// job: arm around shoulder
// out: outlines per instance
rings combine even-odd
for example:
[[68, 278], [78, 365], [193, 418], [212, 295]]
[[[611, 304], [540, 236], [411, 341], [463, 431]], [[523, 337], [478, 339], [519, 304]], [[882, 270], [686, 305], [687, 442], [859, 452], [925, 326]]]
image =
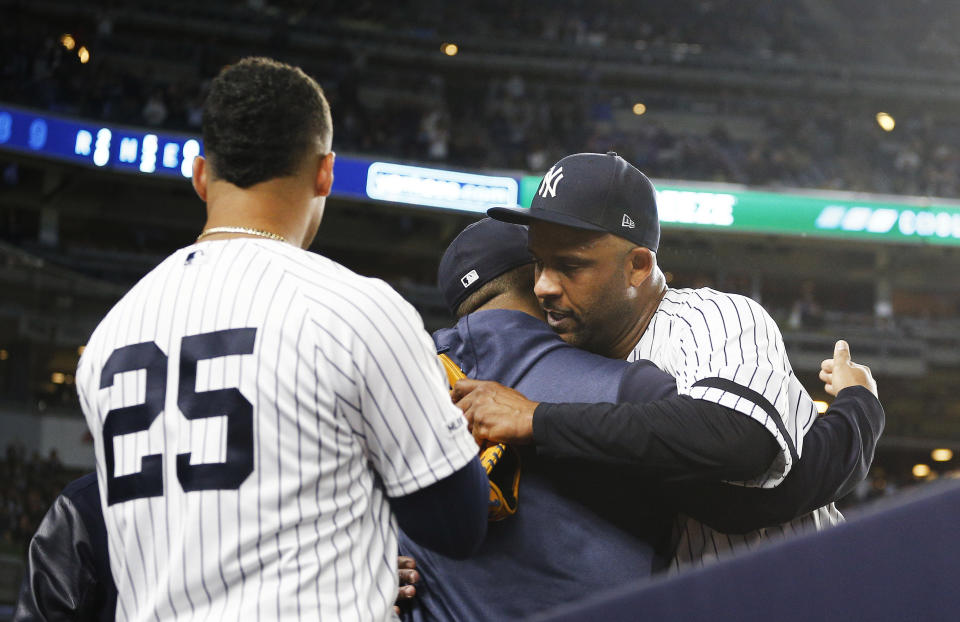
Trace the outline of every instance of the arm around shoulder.
[[872, 392], [860, 385], [841, 390], [827, 413], [816, 420], [804, 438], [802, 455], [783, 482], [773, 489], [748, 488], [720, 483], [676, 486], [664, 490], [665, 496], [681, 511], [717, 530], [726, 533], [744, 533], [761, 528], [785, 523], [844, 497], [869, 473], [878, 440], [884, 427], [885, 415], [879, 400]]

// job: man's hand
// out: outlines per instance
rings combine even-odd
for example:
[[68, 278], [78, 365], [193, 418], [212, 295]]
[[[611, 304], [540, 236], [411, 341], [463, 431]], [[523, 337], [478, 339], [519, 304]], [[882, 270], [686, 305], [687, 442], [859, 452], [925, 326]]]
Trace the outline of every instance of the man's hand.
[[464, 379], [457, 382], [452, 392], [452, 398], [456, 405], [461, 408], [467, 420], [469, 429], [479, 444], [484, 440], [514, 444], [523, 444], [532, 442], [533, 434], [532, 420], [534, 411], [538, 403], [530, 401], [519, 392], [495, 382]]
[[852, 362], [848, 343], [840, 339], [836, 344], [833, 358], [822, 361], [819, 377], [825, 384], [825, 391], [835, 397], [842, 389], [852, 386], [862, 386], [868, 388], [876, 397], [878, 395], [876, 382], [873, 378], [869, 367]]
[[415, 584], [419, 581], [419, 575], [415, 568], [416, 564], [413, 558], [405, 556], [398, 556], [398, 565], [399, 589], [396, 603], [394, 607], [395, 612], [400, 616], [400, 603], [404, 601], [409, 601], [415, 596], [416, 592]]

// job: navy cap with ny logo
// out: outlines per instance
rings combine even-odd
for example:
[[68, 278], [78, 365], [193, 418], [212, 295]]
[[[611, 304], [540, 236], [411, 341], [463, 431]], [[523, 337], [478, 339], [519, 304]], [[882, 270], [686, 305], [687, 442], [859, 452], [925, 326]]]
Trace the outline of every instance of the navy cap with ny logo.
[[641, 172], [615, 153], [611, 152], [606, 154], [582, 153], [567, 156], [559, 161], [545, 174], [529, 209], [512, 207], [494, 207], [487, 210], [488, 215], [498, 220], [519, 224], [528, 224], [532, 221], [544, 221], [582, 229], [608, 232], [654, 251], [658, 248], [660, 233], [655, 190], [649, 179]]

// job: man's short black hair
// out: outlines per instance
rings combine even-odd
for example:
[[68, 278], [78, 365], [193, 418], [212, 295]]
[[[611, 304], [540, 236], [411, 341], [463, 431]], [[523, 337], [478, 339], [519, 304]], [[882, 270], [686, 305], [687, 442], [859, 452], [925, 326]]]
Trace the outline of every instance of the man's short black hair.
[[289, 176], [295, 173], [306, 156], [313, 153], [318, 143], [322, 150], [328, 150], [332, 132], [332, 124], [329, 106], [319, 85], [299, 68], [267, 58], [249, 57], [223, 69], [212, 82], [203, 110], [203, 131], [204, 149], [214, 177], [244, 188], [275, 178]]

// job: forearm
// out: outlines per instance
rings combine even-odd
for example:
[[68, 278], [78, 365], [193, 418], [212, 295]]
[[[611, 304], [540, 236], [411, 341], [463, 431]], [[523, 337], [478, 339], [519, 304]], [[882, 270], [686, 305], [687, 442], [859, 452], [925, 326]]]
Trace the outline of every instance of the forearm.
[[783, 482], [774, 489], [748, 488], [720, 483], [671, 486], [663, 488], [664, 495], [682, 512], [720, 531], [727, 533], [740, 533], [787, 522], [843, 497], [865, 478], [871, 466], [876, 445], [884, 425], [884, 411], [876, 397], [863, 387], [851, 387], [840, 392], [825, 415], [817, 419], [804, 438], [802, 455]]
[[773, 436], [759, 423], [740, 413], [711, 402], [681, 396], [643, 404], [539, 404], [533, 416], [533, 439], [539, 451], [553, 456], [630, 464], [640, 468], [655, 480], [675, 482], [734, 480], [748, 480], [762, 475], [780, 450]]

